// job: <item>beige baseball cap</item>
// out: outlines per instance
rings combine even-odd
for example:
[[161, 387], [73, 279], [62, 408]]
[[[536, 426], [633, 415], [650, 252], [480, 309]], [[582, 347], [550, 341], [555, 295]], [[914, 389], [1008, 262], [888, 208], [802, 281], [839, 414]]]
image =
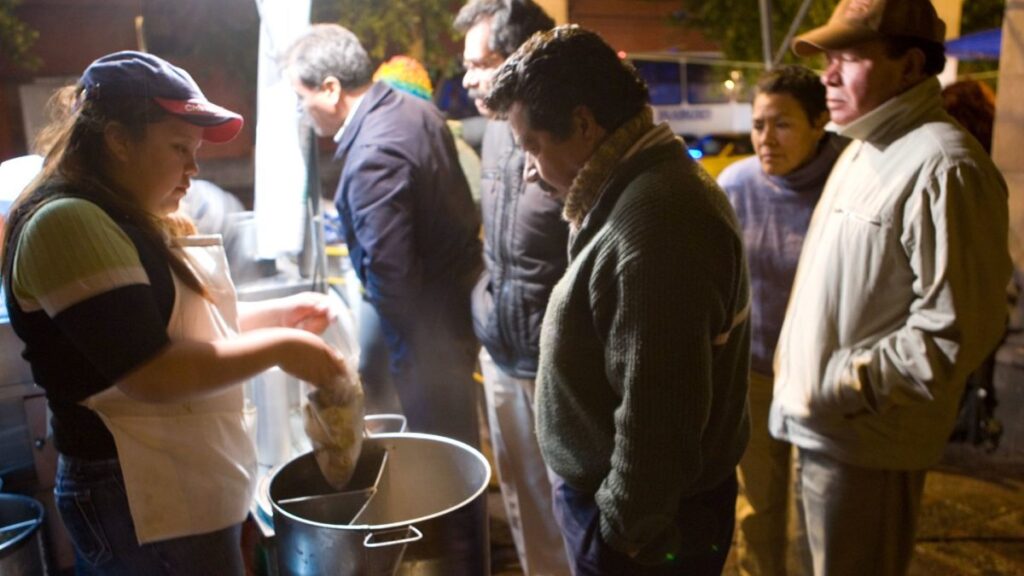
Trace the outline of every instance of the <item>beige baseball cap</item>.
[[930, 0], [842, 0], [836, 8], [827, 24], [800, 35], [793, 42], [792, 49], [798, 56], [809, 56], [821, 51], [847, 48], [870, 40], [889, 37], [899, 37], [916, 38], [941, 44], [945, 38], [945, 24], [938, 16]]

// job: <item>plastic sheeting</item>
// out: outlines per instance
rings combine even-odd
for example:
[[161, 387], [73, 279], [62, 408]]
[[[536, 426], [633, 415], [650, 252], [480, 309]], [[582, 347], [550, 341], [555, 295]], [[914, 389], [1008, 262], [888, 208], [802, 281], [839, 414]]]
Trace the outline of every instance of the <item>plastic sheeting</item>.
[[308, 29], [311, 0], [256, 0], [261, 19], [258, 70], [254, 198], [257, 250], [259, 257], [272, 259], [281, 255], [298, 253], [302, 247], [306, 213], [307, 166], [304, 158], [297, 99], [292, 86], [279, 67], [279, 59], [295, 40]]
[[946, 42], [946, 52], [948, 56], [955, 57], [961, 60], [999, 60], [1000, 53], [1002, 32], [999, 28], [968, 34]]

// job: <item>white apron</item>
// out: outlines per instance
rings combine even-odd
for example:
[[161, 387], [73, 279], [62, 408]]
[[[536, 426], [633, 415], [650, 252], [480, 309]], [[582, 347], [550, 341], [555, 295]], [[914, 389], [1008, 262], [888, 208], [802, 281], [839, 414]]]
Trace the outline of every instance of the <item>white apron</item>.
[[[244, 520], [252, 500], [256, 470], [256, 451], [245, 426], [243, 415], [244, 394], [242, 386], [236, 385], [213, 395], [177, 404], [146, 403], [134, 400], [113, 386], [84, 400], [82, 404], [98, 413], [114, 437], [130, 508], [139, 544], [220, 530]], [[195, 271], [212, 296], [213, 304], [190, 289], [175, 276], [175, 301], [168, 328], [170, 341], [190, 340], [211, 341], [233, 337], [238, 333], [236, 297], [219, 236], [193, 236], [175, 239], [175, 248], [183, 250], [189, 255]]]

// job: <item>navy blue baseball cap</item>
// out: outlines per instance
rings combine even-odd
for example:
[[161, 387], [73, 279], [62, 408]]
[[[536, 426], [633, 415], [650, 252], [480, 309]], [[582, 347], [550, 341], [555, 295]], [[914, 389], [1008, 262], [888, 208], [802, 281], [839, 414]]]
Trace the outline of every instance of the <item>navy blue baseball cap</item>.
[[241, 115], [212, 103], [206, 98], [194, 80], [186, 71], [150, 54], [133, 51], [122, 51], [101, 57], [89, 65], [84, 72], [80, 81], [85, 91], [85, 100], [93, 100], [111, 97], [127, 97], [150, 98], [169, 113], [187, 122], [204, 128], [203, 139], [215, 143], [227, 142], [235, 137], [242, 128], [244, 121]]

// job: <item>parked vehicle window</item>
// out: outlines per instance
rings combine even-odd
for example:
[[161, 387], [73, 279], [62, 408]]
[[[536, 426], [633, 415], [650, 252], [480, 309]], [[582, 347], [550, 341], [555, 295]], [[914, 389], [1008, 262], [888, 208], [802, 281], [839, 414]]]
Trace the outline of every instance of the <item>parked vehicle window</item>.
[[758, 72], [759, 64], [715, 60], [706, 56], [666, 53], [625, 55], [648, 85], [656, 122], [667, 122], [676, 134], [691, 134], [701, 136], [713, 133], [749, 133], [751, 126], [751, 88]]
[[707, 104], [735, 102], [752, 102], [753, 96], [752, 88], [753, 84], [748, 78], [752, 73], [756, 78], [756, 70], [740, 70], [724, 64], [694, 63], [685, 63], [687, 86], [687, 99], [690, 104]]
[[633, 64], [642, 78], [647, 82], [650, 93], [650, 97], [652, 105], [674, 105], [683, 103], [683, 91], [682, 87], [681, 68], [678, 62], [669, 62], [645, 60], [636, 60]]

